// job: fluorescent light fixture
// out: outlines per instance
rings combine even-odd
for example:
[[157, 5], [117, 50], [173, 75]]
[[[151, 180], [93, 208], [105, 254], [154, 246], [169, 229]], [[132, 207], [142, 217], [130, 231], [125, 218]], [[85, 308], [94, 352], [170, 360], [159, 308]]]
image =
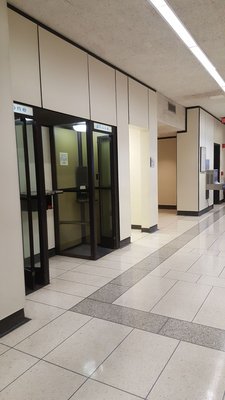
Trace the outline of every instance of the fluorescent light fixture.
[[222, 89], [225, 93], [225, 82], [219, 74], [214, 66], [205, 54], [201, 49], [188, 31], [180, 20], [176, 15], [173, 10], [169, 7], [165, 0], [146, 0], [153, 6], [172, 28], [189, 49], [195, 56], [203, 66], [207, 70], [211, 76], [218, 84]]
[[83, 122], [75, 125], [73, 125], [73, 129], [77, 132], [86, 132], [86, 124], [87, 123]]

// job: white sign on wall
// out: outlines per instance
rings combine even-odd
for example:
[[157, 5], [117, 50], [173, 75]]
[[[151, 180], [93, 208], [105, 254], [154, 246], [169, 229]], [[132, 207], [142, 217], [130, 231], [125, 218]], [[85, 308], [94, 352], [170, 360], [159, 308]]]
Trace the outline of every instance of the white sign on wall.
[[68, 153], [62, 152], [60, 152], [59, 155], [60, 162], [60, 166], [68, 166]]
[[33, 116], [33, 108], [31, 107], [16, 103], [13, 104], [13, 109], [14, 113], [17, 113], [26, 115]]
[[99, 130], [106, 132], [110, 132], [111, 134], [112, 130], [112, 126], [110, 126], [103, 124], [98, 123], [94, 123], [94, 129]]

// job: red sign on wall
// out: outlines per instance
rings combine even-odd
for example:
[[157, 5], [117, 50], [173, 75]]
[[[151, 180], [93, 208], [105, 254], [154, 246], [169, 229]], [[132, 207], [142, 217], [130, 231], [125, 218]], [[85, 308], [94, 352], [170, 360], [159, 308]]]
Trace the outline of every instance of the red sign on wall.
[[221, 117], [221, 123], [224, 124], [225, 124], [225, 117]]
[[222, 144], [222, 148], [225, 149], [225, 144]]

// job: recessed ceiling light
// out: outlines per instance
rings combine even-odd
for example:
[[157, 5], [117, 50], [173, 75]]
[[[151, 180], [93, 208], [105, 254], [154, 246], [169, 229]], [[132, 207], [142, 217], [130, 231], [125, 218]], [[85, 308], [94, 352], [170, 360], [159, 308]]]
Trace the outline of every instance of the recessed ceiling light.
[[165, 0], [147, 0], [150, 4], [154, 6], [155, 8], [166, 21], [172, 28], [189, 49], [195, 56], [203, 66], [207, 70], [211, 76], [218, 84], [225, 93], [225, 82], [219, 74], [214, 66], [205, 54], [198, 45], [189, 32], [174, 12], [168, 5]]
[[86, 124], [87, 123], [83, 122], [75, 125], [73, 125], [73, 129], [77, 132], [86, 132]]

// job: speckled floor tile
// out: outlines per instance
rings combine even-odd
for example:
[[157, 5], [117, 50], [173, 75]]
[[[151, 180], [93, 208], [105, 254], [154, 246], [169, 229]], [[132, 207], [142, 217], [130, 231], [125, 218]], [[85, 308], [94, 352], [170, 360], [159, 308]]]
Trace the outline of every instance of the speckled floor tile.
[[159, 315], [133, 309], [112, 304], [103, 303], [89, 299], [86, 299], [71, 309], [72, 311], [103, 319], [113, 322], [140, 329], [155, 333], [157, 333], [167, 321], [167, 318]]
[[169, 318], [168, 320], [158, 334], [174, 338], [176, 339], [185, 341], [207, 347], [213, 348], [213, 349], [225, 351], [225, 331], [223, 330], [201, 325], [196, 323], [188, 322]]
[[109, 283], [95, 292], [91, 295], [88, 297], [91, 299], [96, 300], [101, 302], [112, 303], [125, 292], [128, 288], [124, 286], [118, 285], [116, 285]]
[[115, 285], [119, 285], [128, 287], [128, 288], [133, 286], [134, 285], [144, 277], [148, 274], [148, 271], [144, 269], [142, 269], [130, 268], [130, 269], [111, 281], [110, 283], [114, 284]]

